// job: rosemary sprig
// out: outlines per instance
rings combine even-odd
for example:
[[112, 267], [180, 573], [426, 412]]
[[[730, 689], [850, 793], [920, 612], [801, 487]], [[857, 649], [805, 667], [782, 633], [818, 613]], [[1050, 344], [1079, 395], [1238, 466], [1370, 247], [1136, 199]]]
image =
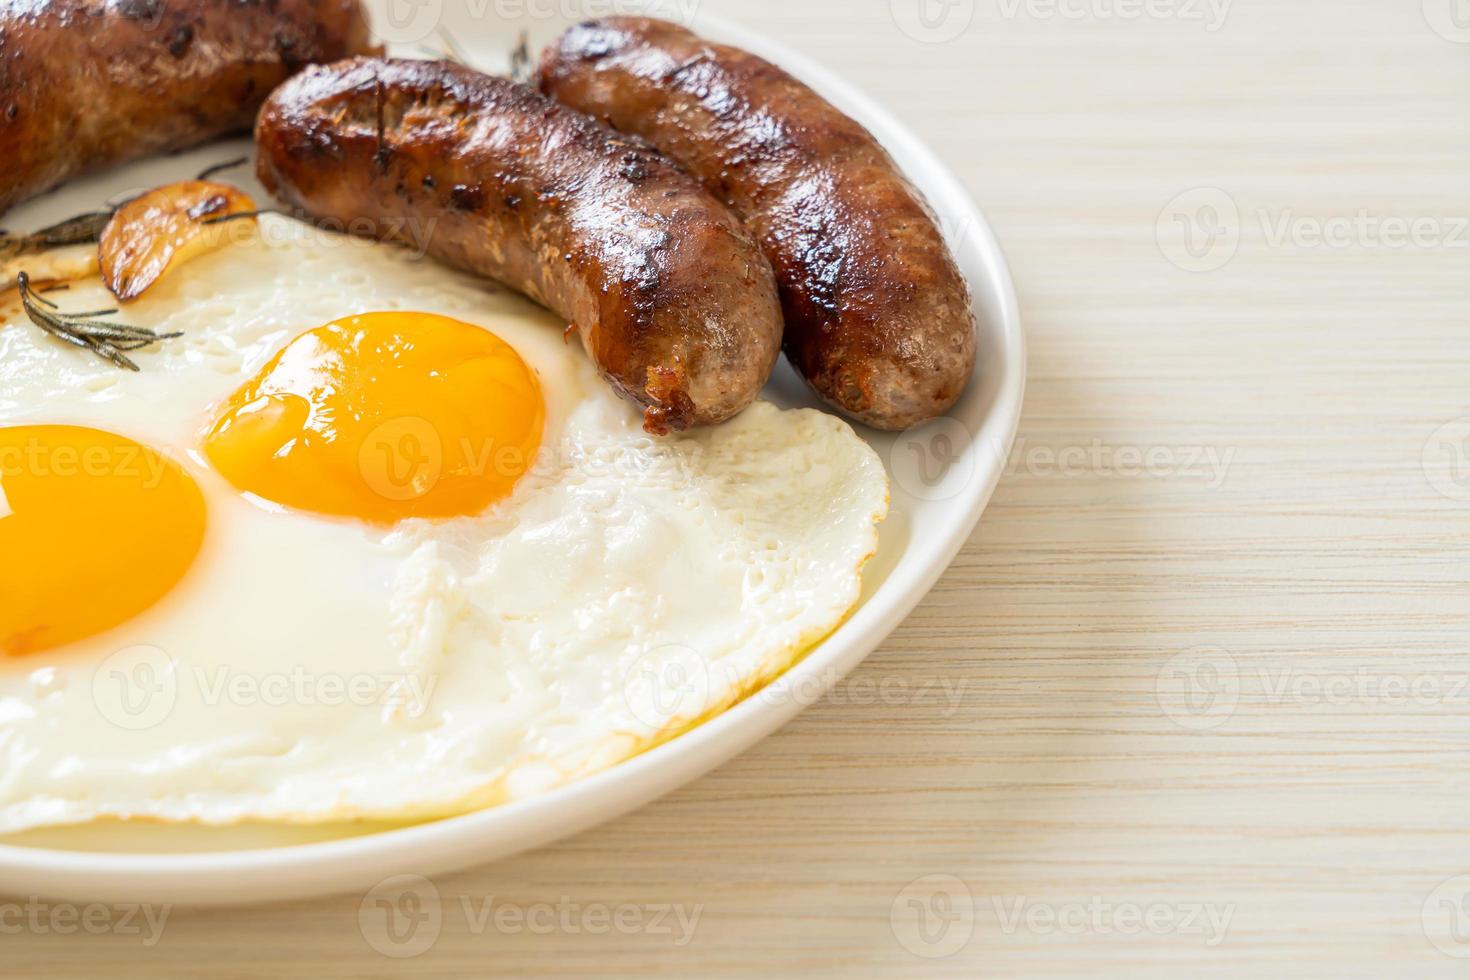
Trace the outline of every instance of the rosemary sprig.
[[[441, 27], [436, 33], [438, 47], [421, 43], [418, 49], [433, 58], [457, 64], [467, 68], [475, 67], [463, 48], [450, 33]], [[532, 81], [534, 69], [529, 43], [529, 31], [524, 30], [519, 34], [516, 46], [510, 51], [509, 78], [524, 85]]]
[[534, 74], [534, 70], [529, 45], [529, 32], [523, 30], [519, 36], [517, 46], [512, 50], [510, 58], [510, 76], [513, 80], [522, 84], [530, 84]]
[[208, 226], [222, 224], [245, 219], [254, 219], [265, 214], [287, 214], [283, 211], [275, 208], [266, 208], [248, 211], [231, 213], [203, 219], [199, 224]]
[[0, 261], [25, 255], [43, 252], [59, 247], [97, 242], [114, 212], [111, 208], [81, 214], [28, 235], [11, 235], [0, 231]]
[[250, 157], [240, 157], [213, 165], [201, 171], [195, 179], [202, 182], [207, 181], [218, 174], [244, 165], [250, 162]]
[[16, 280], [24, 310], [31, 321], [48, 334], [65, 343], [90, 351], [120, 368], [135, 372], [141, 368], [123, 352], [140, 350], [169, 339], [181, 337], [181, 332], [163, 334], [143, 328], [98, 321], [95, 317], [110, 316], [119, 312], [116, 308], [64, 314], [55, 304], [31, 288], [27, 274], [21, 271]]
[[[65, 246], [98, 242], [108, 223], [121, 206], [134, 199], [134, 194], [99, 209], [74, 216], [56, 224], [27, 235], [16, 235], [0, 230], [0, 262], [25, 255], [34, 254]], [[221, 172], [241, 166], [249, 162], [249, 157], [241, 157], [210, 166], [201, 172], [196, 180], [204, 181]]]

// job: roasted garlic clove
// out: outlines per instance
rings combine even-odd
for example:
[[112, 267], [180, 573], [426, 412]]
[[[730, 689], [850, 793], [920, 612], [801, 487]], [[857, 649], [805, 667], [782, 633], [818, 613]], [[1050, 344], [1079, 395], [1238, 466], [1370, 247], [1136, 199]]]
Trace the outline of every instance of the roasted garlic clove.
[[[207, 181], [192, 180], [166, 185], [131, 200], [120, 206], [100, 236], [99, 258], [103, 280], [113, 294], [125, 302], [141, 296], [172, 267], [221, 248], [240, 235], [243, 227], [255, 225], [255, 202], [236, 187]], [[233, 215], [243, 216], [236, 220], [221, 220]]]

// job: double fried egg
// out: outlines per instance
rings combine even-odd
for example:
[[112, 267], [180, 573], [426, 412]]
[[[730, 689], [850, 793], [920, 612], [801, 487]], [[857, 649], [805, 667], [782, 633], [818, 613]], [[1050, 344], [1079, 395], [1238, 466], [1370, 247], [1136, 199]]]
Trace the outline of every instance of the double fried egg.
[[[126, 321], [184, 337], [135, 356], [143, 371], [131, 375], [50, 340], [14, 309], [0, 310], [0, 732], [0, 834], [111, 817], [214, 824], [429, 818], [525, 797], [615, 764], [722, 710], [776, 676], [836, 626], [856, 602], [888, 498], [882, 463], [841, 419], [759, 403], [727, 425], [662, 440], [644, 434], [638, 413], [615, 396], [554, 318], [516, 296], [401, 252], [263, 215], [257, 236], [180, 268], [123, 311]], [[67, 310], [110, 306], [100, 282], [81, 282], [52, 298]]]

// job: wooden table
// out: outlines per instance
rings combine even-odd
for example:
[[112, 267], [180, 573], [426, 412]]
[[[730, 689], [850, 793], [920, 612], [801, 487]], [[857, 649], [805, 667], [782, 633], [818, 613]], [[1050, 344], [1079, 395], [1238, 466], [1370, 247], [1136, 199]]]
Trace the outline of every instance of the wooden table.
[[771, 32], [849, 76], [905, 118], [964, 176], [1012, 261], [1031, 344], [1030, 386], [1019, 448], [981, 526], [929, 600], [835, 695], [742, 758], [657, 804], [550, 849], [435, 882], [443, 903], [438, 942], [413, 960], [380, 956], [359, 931], [358, 897], [238, 911], [174, 911], [156, 946], [132, 936], [0, 936], [7, 974], [77, 975], [535, 976], [1464, 977], [1470, 969], [1470, 236], [1470, 46], [1442, 0], [1159, 0], [952, 0], [949, 20], [925, 29], [902, 1], [815, 0], [705, 0], [702, 6]]

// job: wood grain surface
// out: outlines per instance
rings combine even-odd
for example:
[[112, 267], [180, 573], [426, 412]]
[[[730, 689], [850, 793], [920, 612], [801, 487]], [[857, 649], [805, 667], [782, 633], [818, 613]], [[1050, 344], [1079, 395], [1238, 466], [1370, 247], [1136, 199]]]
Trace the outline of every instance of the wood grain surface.
[[1031, 344], [1029, 392], [1019, 447], [981, 527], [926, 603], [838, 692], [742, 758], [664, 800], [556, 847], [439, 880], [416, 950], [365, 933], [358, 896], [245, 910], [172, 910], [161, 933], [0, 927], [0, 962], [9, 976], [1012, 977], [1461, 977], [1470, 974], [1470, 117], [1470, 9], [1453, 0], [932, 0], [930, 28], [914, 18], [915, 0], [705, 0], [702, 6], [778, 36], [853, 80], [903, 117], [966, 179], [1010, 257]]

